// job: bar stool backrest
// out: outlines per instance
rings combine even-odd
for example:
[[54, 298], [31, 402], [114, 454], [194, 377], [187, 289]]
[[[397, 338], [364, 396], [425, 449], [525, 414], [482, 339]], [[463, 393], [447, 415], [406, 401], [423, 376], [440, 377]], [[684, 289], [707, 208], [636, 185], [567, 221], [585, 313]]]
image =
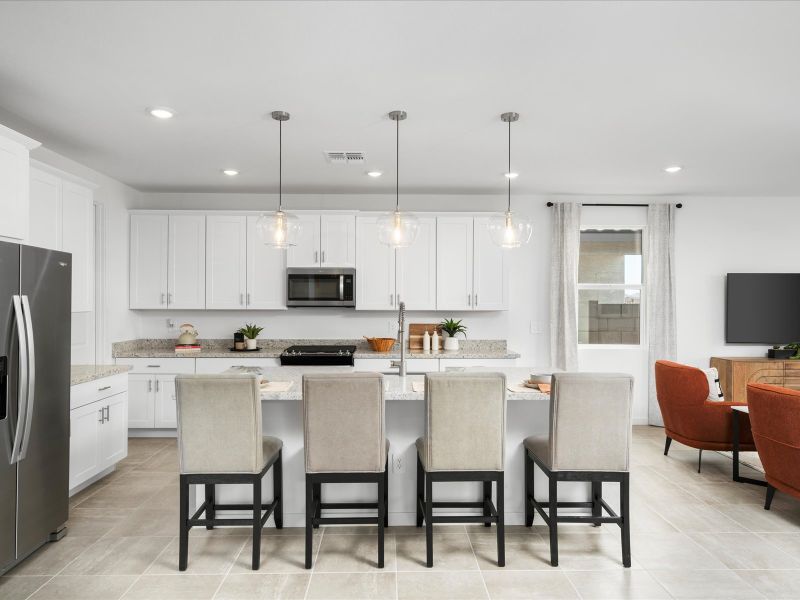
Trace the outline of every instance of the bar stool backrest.
[[502, 373], [480, 372], [459, 372], [455, 373], [428, 373], [425, 378], [426, 421], [424, 444], [426, 470], [431, 471], [499, 471], [504, 469], [506, 412], [506, 378]]
[[385, 445], [385, 407], [383, 391], [383, 376], [377, 373], [328, 373], [303, 376], [303, 407], [305, 464], [306, 473], [348, 473], [361, 472], [372, 473], [384, 471], [387, 453]]
[[264, 466], [261, 403], [258, 376], [250, 374], [217, 374], [213, 375], [176, 375], [177, 427], [181, 473], [259, 473]]
[[549, 440], [550, 464], [557, 470], [596, 471], [628, 471], [632, 420], [633, 377], [626, 374], [598, 373], [558, 373], [553, 375], [550, 403]]

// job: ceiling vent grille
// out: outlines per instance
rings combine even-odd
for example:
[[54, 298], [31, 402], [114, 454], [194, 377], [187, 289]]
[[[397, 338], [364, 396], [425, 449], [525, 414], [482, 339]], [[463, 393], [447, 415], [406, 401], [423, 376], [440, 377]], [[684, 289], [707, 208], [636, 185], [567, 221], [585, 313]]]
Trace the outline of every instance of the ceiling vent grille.
[[326, 151], [324, 152], [327, 162], [331, 164], [350, 165], [361, 165], [365, 164], [365, 155], [363, 152], [353, 151]]

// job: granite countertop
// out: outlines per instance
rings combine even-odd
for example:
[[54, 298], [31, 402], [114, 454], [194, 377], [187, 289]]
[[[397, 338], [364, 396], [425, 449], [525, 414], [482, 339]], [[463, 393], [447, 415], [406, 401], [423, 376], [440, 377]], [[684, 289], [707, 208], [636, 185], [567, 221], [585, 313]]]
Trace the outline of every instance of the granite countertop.
[[[285, 348], [294, 345], [356, 345], [355, 359], [397, 359], [401, 356], [397, 343], [389, 353], [379, 353], [372, 350], [365, 340], [341, 339], [279, 339], [259, 340], [259, 350], [245, 353], [234, 353], [229, 350], [233, 341], [225, 339], [207, 339], [199, 340], [202, 349], [199, 353], [183, 354], [174, 353], [174, 339], [136, 339], [112, 344], [112, 353], [115, 358], [167, 358], [171, 357], [206, 358], [230, 358], [234, 356], [247, 356], [251, 358], [278, 358]], [[444, 352], [424, 354], [418, 351], [405, 353], [408, 359], [514, 359], [519, 358], [519, 353], [508, 350], [506, 340], [460, 340], [460, 350], [456, 352]]]
[[[294, 385], [287, 391], [262, 391], [261, 397], [262, 401], [298, 401], [302, 399], [302, 377], [304, 373], [311, 372], [317, 374], [326, 372], [337, 373], [355, 372], [352, 367], [318, 367], [277, 367], [273, 368], [233, 367], [226, 372], [256, 372], [269, 381], [280, 382], [292, 381]], [[413, 386], [414, 382], [424, 382], [424, 375], [416, 374], [401, 378], [397, 375], [384, 375], [384, 396], [386, 400], [424, 401], [424, 391], [414, 391]], [[502, 368], [480, 367], [465, 367], [464, 372], [503, 372], [506, 376], [508, 386], [517, 386], [533, 372], [546, 372], [541, 369], [525, 367], [506, 367]], [[522, 392], [507, 390], [507, 400], [525, 400], [544, 401], [549, 400], [549, 395], [536, 390]]]
[[123, 373], [129, 371], [132, 367], [128, 365], [71, 365], [71, 380], [70, 385], [75, 385], [88, 382], [106, 377]]

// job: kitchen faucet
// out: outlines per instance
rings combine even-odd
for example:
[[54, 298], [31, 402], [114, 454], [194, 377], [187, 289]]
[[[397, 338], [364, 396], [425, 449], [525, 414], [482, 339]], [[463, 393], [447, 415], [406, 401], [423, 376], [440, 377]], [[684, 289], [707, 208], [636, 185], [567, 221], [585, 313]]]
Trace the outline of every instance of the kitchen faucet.
[[398, 340], [400, 347], [400, 361], [391, 361], [391, 368], [397, 367], [399, 370], [398, 375], [404, 378], [407, 374], [407, 370], [405, 356], [404, 324], [405, 316], [405, 302], [399, 302], [398, 323]]

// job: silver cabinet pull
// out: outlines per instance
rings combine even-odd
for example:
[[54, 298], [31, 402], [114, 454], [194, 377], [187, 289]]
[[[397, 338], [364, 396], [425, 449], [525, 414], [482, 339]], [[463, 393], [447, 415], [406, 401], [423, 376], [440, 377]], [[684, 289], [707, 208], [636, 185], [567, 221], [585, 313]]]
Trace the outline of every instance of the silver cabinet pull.
[[111, 388], [113, 386], [109, 385], [107, 386], [106, 386], [98, 388], [98, 391], [103, 391]]
[[168, 293], [167, 295], [168, 305], [173, 303], [173, 295], [172, 293]]
[[159, 381], [157, 378], [155, 381], [155, 388], [156, 392], [159, 392], [160, 386]]
[[150, 364], [146, 366], [149, 368], [159, 368], [162, 366], [158, 364]]
[[161, 293], [160, 298], [161, 298], [159, 303], [163, 305], [165, 302], [165, 294], [163, 293]]
[[152, 392], [152, 380], [148, 380], [148, 392]]
[[240, 305], [243, 305], [244, 303], [244, 296], [241, 292], [240, 294]]
[[479, 295], [475, 294], [474, 301], [474, 306], [477, 307], [478, 305], [478, 296]]
[[103, 410], [104, 416], [104, 421], [110, 421], [110, 410], [109, 406], [105, 406], [102, 410]]
[[314, 251], [314, 263], [316, 264], [318, 261], [318, 251]]
[[468, 294], [468, 306], [471, 306], [472, 304], [472, 295], [470, 294]]
[[325, 263], [326, 261], [326, 254], [324, 250], [323, 250], [321, 254], [321, 263]]
[[247, 293], [246, 296], [246, 304], [249, 306], [251, 302], [251, 297], [250, 293]]
[[390, 294], [390, 306], [394, 306], [394, 295], [392, 294]]
[[104, 408], [100, 408], [98, 411], [99, 413], [99, 417], [98, 422], [102, 424], [104, 421]]

